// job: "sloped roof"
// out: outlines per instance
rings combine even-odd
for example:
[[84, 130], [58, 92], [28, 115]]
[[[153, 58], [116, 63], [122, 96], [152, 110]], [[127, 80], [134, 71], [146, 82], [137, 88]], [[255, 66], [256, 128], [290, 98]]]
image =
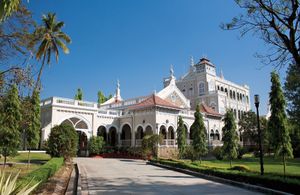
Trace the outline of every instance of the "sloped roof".
[[222, 117], [222, 114], [219, 113], [215, 111], [215, 110], [203, 103], [201, 103], [200, 107], [200, 111], [210, 115], [221, 117]]
[[132, 110], [144, 108], [153, 107], [157, 106], [160, 107], [164, 107], [177, 110], [181, 110], [181, 108], [175, 105], [170, 102], [159, 97], [153, 94], [148, 98], [144, 100], [139, 103], [128, 107], [128, 109]]

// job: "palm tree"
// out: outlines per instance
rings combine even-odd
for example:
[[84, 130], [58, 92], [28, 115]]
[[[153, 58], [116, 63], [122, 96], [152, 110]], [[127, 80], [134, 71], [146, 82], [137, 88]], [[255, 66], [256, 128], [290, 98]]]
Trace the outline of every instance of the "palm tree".
[[51, 61], [51, 57], [54, 53], [56, 60], [56, 62], [58, 62], [59, 54], [59, 48], [61, 48], [64, 53], [67, 54], [69, 53], [69, 50], [66, 44], [71, 43], [71, 39], [68, 35], [61, 31], [61, 29], [64, 25], [64, 22], [58, 21], [57, 22], [55, 13], [48, 13], [47, 15], [43, 15], [42, 18], [43, 25], [40, 26], [35, 30], [34, 35], [35, 39], [33, 43], [35, 44], [39, 44], [38, 48], [36, 52], [36, 56], [35, 56], [38, 61], [42, 59], [42, 64], [39, 70], [39, 71], [36, 83], [34, 88], [34, 92], [40, 85], [41, 76], [45, 63], [49, 65]]

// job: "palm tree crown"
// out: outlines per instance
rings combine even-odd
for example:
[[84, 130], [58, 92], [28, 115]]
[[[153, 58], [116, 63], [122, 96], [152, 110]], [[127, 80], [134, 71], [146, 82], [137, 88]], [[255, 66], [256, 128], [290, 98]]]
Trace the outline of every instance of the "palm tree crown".
[[37, 60], [41, 60], [42, 58], [42, 63], [38, 76], [36, 83], [35, 89], [35, 91], [40, 83], [41, 75], [41, 74], [43, 70], [45, 63], [50, 64], [52, 55], [55, 55], [56, 61], [57, 62], [58, 62], [59, 54], [59, 47], [65, 54], [69, 54], [69, 50], [67, 46], [65, 45], [71, 43], [71, 38], [61, 30], [64, 25], [64, 22], [58, 21], [57, 22], [55, 13], [49, 13], [46, 15], [42, 15], [42, 20], [43, 24], [36, 29], [34, 34], [35, 38], [35, 39], [34, 43], [39, 45], [35, 56]]

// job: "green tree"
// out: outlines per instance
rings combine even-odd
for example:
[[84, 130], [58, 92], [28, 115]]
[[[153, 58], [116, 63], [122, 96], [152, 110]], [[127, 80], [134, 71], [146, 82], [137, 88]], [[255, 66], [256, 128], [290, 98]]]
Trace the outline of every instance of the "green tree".
[[75, 156], [78, 148], [78, 136], [73, 126], [62, 124], [61, 125], [53, 127], [50, 134], [48, 141], [47, 152], [49, 154], [53, 157], [64, 157], [65, 162], [70, 162], [71, 158]]
[[143, 137], [142, 142], [142, 147], [143, 155], [145, 155], [145, 158], [155, 156], [153, 157], [157, 157], [158, 151], [157, 153], [158, 148], [158, 144], [161, 144], [163, 140], [163, 136], [161, 135], [155, 134], [151, 134], [153, 135], [147, 135]]
[[58, 62], [59, 54], [59, 48], [61, 48], [64, 53], [67, 54], [69, 53], [69, 48], [65, 45], [71, 43], [71, 38], [61, 30], [64, 25], [64, 22], [57, 21], [56, 19], [56, 15], [53, 13], [48, 13], [47, 15], [43, 15], [42, 18], [43, 25], [40, 26], [35, 30], [34, 35], [35, 38], [32, 43], [34, 44], [38, 44], [38, 47], [35, 56], [37, 60], [42, 60], [42, 62], [38, 75], [34, 89], [34, 92], [40, 85], [42, 72], [46, 62], [48, 65], [51, 63], [51, 59], [52, 55], [55, 55], [56, 61], [57, 62]]
[[106, 98], [102, 91], [98, 91], [97, 95], [98, 97], [98, 104], [101, 104], [105, 102], [106, 100]]
[[181, 116], [179, 116], [178, 125], [178, 127], [176, 131], [177, 133], [177, 142], [179, 153], [179, 155], [181, 158], [184, 154], [187, 143], [187, 141], [186, 143], [187, 137], [185, 129], [183, 120]]
[[286, 81], [284, 87], [285, 92], [285, 96], [287, 100], [287, 111], [291, 125], [290, 127], [291, 131], [290, 132], [293, 149], [294, 155], [296, 157], [300, 157], [300, 104], [300, 95], [299, 97], [300, 91], [300, 68], [294, 64], [290, 64], [289, 69], [288, 67]]
[[78, 87], [77, 92], [74, 97], [75, 100], [79, 100], [82, 101], [83, 99], [83, 93], [80, 87], [79, 89]]
[[269, 95], [269, 99], [271, 114], [268, 125], [269, 130], [271, 133], [273, 137], [273, 143], [275, 147], [275, 155], [277, 156], [281, 156], [282, 158], [283, 165], [284, 169], [284, 174], [285, 176], [286, 166], [286, 158], [291, 157], [293, 157], [293, 155], [289, 133], [287, 126], [287, 119], [285, 109], [286, 103], [283, 92], [281, 88], [280, 79], [278, 74], [274, 71], [271, 74], [271, 90]]
[[104, 139], [102, 136], [92, 136], [89, 141], [88, 146], [88, 150], [90, 155], [96, 155], [101, 153], [105, 144]]
[[238, 6], [245, 11], [245, 13], [233, 18], [230, 23], [220, 25], [224, 29], [233, 30], [237, 29], [241, 30], [241, 36], [242, 36], [248, 33], [255, 34], [267, 44], [270, 46], [270, 53], [262, 56], [258, 55], [269, 62], [276, 62], [280, 66], [284, 65], [292, 59], [299, 68], [300, 66], [300, 37], [299, 16], [300, 18], [299, 0], [235, 0]]
[[9, 90], [4, 103], [3, 107], [3, 111], [0, 123], [0, 144], [1, 152], [4, 157], [4, 166], [5, 168], [7, 157], [8, 156], [16, 153], [19, 146], [20, 141], [20, 137], [19, 126], [21, 120], [20, 103], [18, 91], [16, 85], [12, 85], [11, 89]]
[[26, 143], [29, 151], [28, 154], [28, 166], [30, 163], [30, 152], [32, 148], [36, 148], [37, 147], [40, 140], [41, 125], [40, 118], [40, 96], [39, 91], [34, 91], [31, 100], [31, 107], [30, 121], [29, 126], [27, 129], [25, 134], [26, 138]]
[[203, 120], [203, 117], [200, 111], [199, 105], [197, 105], [195, 115], [194, 113], [195, 119], [195, 120], [191, 127], [191, 130], [193, 134], [193, 140], [192, 145], [193, 149], [196, 159], [200, 159], [200, 164], [201, 162], [201, 156], [205, 155], [208, 151], [207, 144], [207, 135]]
[[230, 161], [230, 167], [232, 167], [232, 160], [236, 158], [237, 158], [238, 152], [239, 143], [237, 142], [239, 141], [238, 136], [236, 130], [236, 125], [233, 113], [231, 110], [227, 110], [227, 111], [223, 120], [224, 122], [224, 126], [222, 129], [223, 135], [222, 139], [223, 143], [222, 149], [224, 157], [229, 159]]
[[111, 94], [107, 97], [106, 97], [105, 101], [106, 101], [112, 98], [114, 96]]

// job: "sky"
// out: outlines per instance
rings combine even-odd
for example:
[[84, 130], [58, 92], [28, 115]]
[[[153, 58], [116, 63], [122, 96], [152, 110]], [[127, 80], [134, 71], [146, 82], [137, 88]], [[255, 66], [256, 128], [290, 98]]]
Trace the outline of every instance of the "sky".
[[[171, 63], [174, 68], [175, 76], [178, 78], [188, 71], [191, 55], [196, 63], [204, 56], [216, 65], [218, 74], [222, 69], [225, 79], [241, 84], [246, 84], [250, 86], [252, 109], [254, 109], [253, 94], [259, 94], [261, 98], [260, 112], [265, 115], [267, 111], [268, 95], [270, 88], [270, 73], [274, 67], [263, 65], [259, 59], [254, 56], [256, 52], [262, 53], [267, 51], [268, 47], [265, 43], [252, 34], [241, 38], [238, 31], [225, 31], [220, 28], [221, 22], [228, 22], [243, 11], [231, 0], [114, 0], [30, 0], [27, 6], [33, 13], [34, 19], [39, 23], [42, 15], [51, 12], [55, 12], [59, 21], [64, 21], [65, 25], [63, 29], [73, 40], [69, 46], [70, 52], [67, 56], [61, 52], [58, 64], [53, 60], [50, 66], [45, 68], [42, 77], [43, 88], [41, 94], [42, 99], [54, 96], [73, 98], [78, 88], [82, 88], [85, 101], [97, 101], [97, 92], [101, 89], [106, 95], [114, 94], [117, 80], [120, 79], [122, 99], [148, 95], [163, 88], [163, 78], [168, 77]], [[285, 68], [278, 71], [283, 81], [285, 76]]]

